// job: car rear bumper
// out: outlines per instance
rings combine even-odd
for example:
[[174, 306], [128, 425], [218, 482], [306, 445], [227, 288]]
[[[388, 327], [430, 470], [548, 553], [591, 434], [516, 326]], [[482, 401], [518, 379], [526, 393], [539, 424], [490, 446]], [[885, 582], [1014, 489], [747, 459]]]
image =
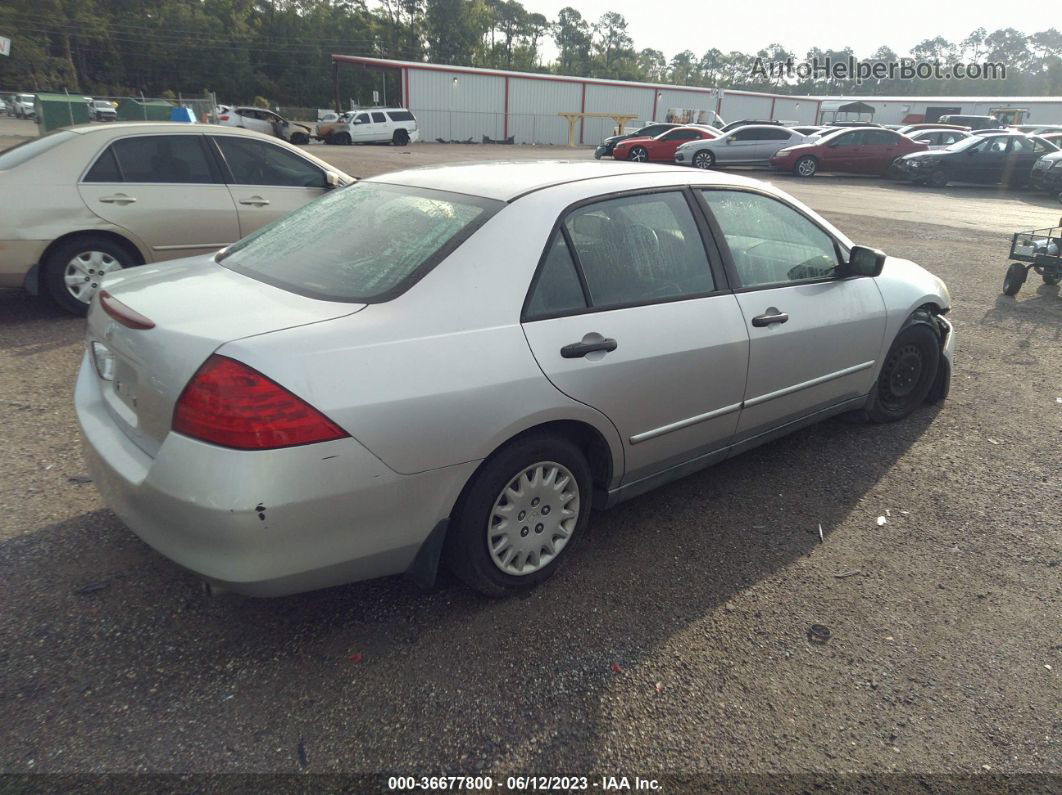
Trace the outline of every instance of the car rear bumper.
[[419, 142], [421, 139], [421, 134], [418, 128], [413, 130], [408, 131], [409, 137], [410, 142]]
[[225, 589], [256, 596], [276, 596], [405, 572], [434, 527], [446, 518], [477, 461], [406, 476], [393, 472], [353, 438], [270, 451], [250, 452], [222, 448], [173, 433], [168, 434], [154, 459], [134, 444], [110, 417], [93, 364], [85, 355], [77, 382], [75, 402], [90, 474], [107, 504], [138, 537], [168, 558]]

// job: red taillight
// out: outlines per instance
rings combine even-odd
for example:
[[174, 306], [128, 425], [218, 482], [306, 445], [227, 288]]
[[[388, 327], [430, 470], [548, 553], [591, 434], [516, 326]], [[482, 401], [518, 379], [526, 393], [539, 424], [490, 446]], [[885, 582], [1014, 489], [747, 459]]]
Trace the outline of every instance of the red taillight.
[[100, 305], [106, 313], [122, 325], [132, 329], [145, 330], [154, 328], [155, 324], [152, 320], [137, 312], [116, 299], [106, 290], [100, 290], [99, 295]]
[[227, 114], [222, 114], [224, 115], [219, 115], [218, 118], [221, 121], [228, 121], [229, 119], [229, 115]]
[[202, 365], [182, 392], [174, 410], [173, 431], [220, 446], [246, 450], [265, 450], [334, 440], [349, 435], [311, 406], [259, 372], [233, 359], [215, 354]]

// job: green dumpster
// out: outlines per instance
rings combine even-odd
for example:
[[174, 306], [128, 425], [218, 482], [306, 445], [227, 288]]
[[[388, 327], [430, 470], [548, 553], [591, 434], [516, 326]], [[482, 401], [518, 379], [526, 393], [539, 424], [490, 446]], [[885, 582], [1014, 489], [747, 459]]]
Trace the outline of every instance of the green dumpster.
[[148, 100], [143, 102], [129, 98], [121, 99], [117, 110], [117, 120], [122, 121], [169, 121], [173, 104], [162, 100]]
[[63, 94], [47, 93], [36, 94], [35, 103], [35, 112], [40, 134], [44, 134], [60, 128], [89, 123], [89, 111], [88, 106], [83, 97]]

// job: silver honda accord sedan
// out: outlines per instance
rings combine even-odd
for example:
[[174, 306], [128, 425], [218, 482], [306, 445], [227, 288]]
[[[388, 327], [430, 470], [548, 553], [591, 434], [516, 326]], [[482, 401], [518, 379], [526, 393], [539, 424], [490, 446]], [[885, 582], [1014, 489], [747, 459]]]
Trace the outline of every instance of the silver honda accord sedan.
[[333, 192], [213, 255], [110, 273], [90, 309], [85, 355], [76, 388], [76, 405], [93, 477], [108, 504], [148, 545], [219, 587], [255, 595], [279, 595], [403, 572], [428, 585], [444, 564], [475, 589], [497, 596], [531, 586], [552, 574], [584, 532], [592, 508], [605, 508], [828, 416], [855, 411], [878, 423], [899, 419], [948, 392], [953, 348], [949, 294], [942, 281], [913, 263], [858, 245], [805, 206], [765, 182], [713, 172], [608, 161], [466, 165], [395, 172]]

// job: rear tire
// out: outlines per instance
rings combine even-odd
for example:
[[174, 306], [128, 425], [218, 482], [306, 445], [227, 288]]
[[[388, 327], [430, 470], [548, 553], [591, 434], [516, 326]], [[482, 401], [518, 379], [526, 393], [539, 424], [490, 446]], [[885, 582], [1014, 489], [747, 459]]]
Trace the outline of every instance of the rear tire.
[[1011, 263], [1006, 272], [1003, 284], [1003, 295], [1013, 296], [1017, 294], [1026, 280], [1028, 273], [1026, 267], [1019, 263]]
[[68, 312], [82, 316], [86, 314], [93, 296], [98, 292], [100, 283], [107, 273], [139, 264], [125, 247], [111, 238], [92, 234], [73, 238], [54, 248], [48, 255], [43, 264], [42, 280], [46, 292], [55, 303]]
[[392, 141], [395, 146], [404, 146], [408, 145], [410, 141], [408, 133], [405, 129], [399, 129], [394, 132]]
[[1062, 280], [1062, 274], [1042, 274], [1042, 278], [1044, 283], [1049, 286], [1054, 286], [1059, 285]]
[[794, 165], [794, 174], [800, 177], [809, 178], [816, 175], [818, 166], [817, 161], [812, 155], [799, 158]]
[[897, 421], [909, 415], [925, 401], [934, 383], [940, 363], [940, 339], [931, 327], [923, 323], [916, 323], [901, 330], [889, 350], [876, 383], [867, 413], [872, 422], [881, 423]]
[[[591, 507], [591, 472], [583, 452], [569, 440], [552, 434], [541, 434], [518, 439], [493, 454], [473, 477], [455, 509], [445, 544], [444, 557], [449, 567], [464, 583], [488, 596], [502, 596], [529, 589], [551, 576], [586, 527]], [[505, 562], [511, 551], [514, 557]]]

